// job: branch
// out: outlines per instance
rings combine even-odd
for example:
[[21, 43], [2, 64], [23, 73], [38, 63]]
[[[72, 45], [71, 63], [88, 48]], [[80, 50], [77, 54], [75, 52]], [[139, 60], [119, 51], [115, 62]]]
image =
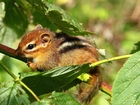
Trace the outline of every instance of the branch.
[[7, 46], [0, 44], [0, 52], [4, 54], [10, 56], [8, 57], [12, 57], [16, 59], [20, 60], [24, 62], [26, 62], [26, 59], [23, 58], [16, 55], [15, 54], [15, 50]]

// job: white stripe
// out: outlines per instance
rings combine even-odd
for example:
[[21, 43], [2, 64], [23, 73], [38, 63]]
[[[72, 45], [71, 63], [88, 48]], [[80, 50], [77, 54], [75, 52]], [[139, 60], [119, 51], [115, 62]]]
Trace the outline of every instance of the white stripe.
[[83, 45], [89, 47], [87, 46], [94, 47], [90, 44], [85, 42], [76, 41], [78, 42], [66, 42], [61, 45], [58, 49], [58, 51], [60, 51], [64, 49], [65, 48], [66, 48], [76, 45]]

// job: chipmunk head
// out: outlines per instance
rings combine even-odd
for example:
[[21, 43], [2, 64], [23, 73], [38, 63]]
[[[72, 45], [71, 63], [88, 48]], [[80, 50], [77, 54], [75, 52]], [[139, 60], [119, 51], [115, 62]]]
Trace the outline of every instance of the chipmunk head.
[[42, 28], [42, 27], [41, 25], [37, 25], [35, 29], [24, 36], [19, 44], [19, 45], [16, 51], [16, 54], [20, 56], [27, 57], [27, 58], [32, 56], [33, 54], [34, 53], [40, 49], [41, 49], [48, 46], [48, 45], [51, 41], [51, 39], [56, 35], [48, 29], [46, 29]]
[[47, 52], [47, 49], [52, 48], [50, 45], [52, 44], [50, 44], [52, 40], [55, 36], [55, 33], [52, 32], [48, 29], [44, 28], [43, 29], [41, 25], [37, 25], [35, 29], [32, 31], [28, 33], [24, 36], [19, 44], [19, 45], [15, 53], [16, 53], [16, 55], [27, 58], [27, 60], [34, 60], [35, 63], [35, 59], [36, 61], [40, 61], [36, 59], [40, 59], [39, 57], [42, 57], [43, 59], [43, 53]]

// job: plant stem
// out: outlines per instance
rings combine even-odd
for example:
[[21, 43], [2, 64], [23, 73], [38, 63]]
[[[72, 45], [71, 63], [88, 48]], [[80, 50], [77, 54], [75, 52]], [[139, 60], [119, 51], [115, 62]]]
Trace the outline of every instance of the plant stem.
[[36, 100], [40, 102], [41, 101], [33, 91], [25, 84], [20, 80], [18, 82], [25, 88], [33, 95]]
[[33, 95], [36, 100], [40, 102], [40, 100], [34, 92], [25, 84], [17, 77], [3, 64], [0, 60], [0, 64], [7, 73], [13, 78], [15, 82], [18, 82], [25, 88]]
[[102, 82], [101, 89], [101, 91], [107, 94], [111, 97], [112, 95], [112, 87], [107, 84], [108, 83]]
[[109, 59], [105, 59], [91, 64], [90, 66], [93, 67], [97, 66], [101, 64], [106, 63], [112, 61], [123, 59], [128, 58], [132, 56], [131, 54], [127, 55], [126, 55], [114, 57]]
[[15, 80], [17, 80], [19, 78], [15, 76], [4, 64], [0, 61], [0, 64], [7, 73]]

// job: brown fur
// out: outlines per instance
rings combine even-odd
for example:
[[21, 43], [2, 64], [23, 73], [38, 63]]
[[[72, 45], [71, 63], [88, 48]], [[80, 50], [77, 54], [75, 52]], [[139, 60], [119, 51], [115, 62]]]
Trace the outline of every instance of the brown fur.
[[[26, 57], [28, 60], [28, 66], [32, 68], [32, 69], [36, 69], [47, 70], [56, 67], [71, 65], [81, 64], [88, 63], [93, 63], [97, 61], [98, 61], [98, 53], [97, 51], [91, 43], [86, 39], [82, 37], [73, 37], [62, 33], [58, 34], [56, 34], [47, 29], [44, 29], [39, 26], [34, 30], [25, 35], [21, 41], [16, 51], [16, 54], [20, 56]], [[89, 103], [92, 98], [98, 91], [100, 87], [102, 79], [101, 80], [101, 75], [97, 66], [96, 68], [90, 71], [89, 74], [91, 75], [91, 79], [88, 84], [89, 84], [88, 87], [84, 88], [83, 87], [79, 89], [79, 95], [78, 93], [77, 98], [80, 102], [84, 103], [82, 102]], [[27, 48], [29, 44], [35, 44], [35, 47], [32, 49], [27, 49]], [[45, 36], [46, 35], [44, 42], [42, 38], [44, 36]]]

